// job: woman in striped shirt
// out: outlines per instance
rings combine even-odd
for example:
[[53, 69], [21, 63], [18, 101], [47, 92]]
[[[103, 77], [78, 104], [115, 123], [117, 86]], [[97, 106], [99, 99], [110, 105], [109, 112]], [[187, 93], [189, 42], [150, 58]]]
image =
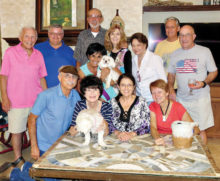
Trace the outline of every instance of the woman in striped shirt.
[[100, 112], [104, 119], [105, 125], [105, 134], [103, 135], [107, 135], [113, 131], [113, 127], [111, 122], [112, 112], [112, 107], [109, 103], [101, 101], [100, 98], [102, 94], [103, 90], [103, 85], [101, 80], [95, 76], [93, 74], [82, 79], [80, 83], [80, 91], [85, 99], [82, 100], [77, 102], [74, 111], [72, 119], [71, 126], [69, 131], [71, 135], [75, 135], [77, 133], [76, 124], [76, 119], [80, 111], [84, 110], [85, 109], [92, 109], [97, 111]]

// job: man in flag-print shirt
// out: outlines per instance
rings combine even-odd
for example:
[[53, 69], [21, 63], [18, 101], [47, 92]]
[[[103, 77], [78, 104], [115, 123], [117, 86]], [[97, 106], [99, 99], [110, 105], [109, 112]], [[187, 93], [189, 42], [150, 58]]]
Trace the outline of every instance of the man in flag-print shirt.
[[[177, 99], [178, 102], [182, 103], [187, 110], [194, 121], [198, 123], [201, 131], [201, 136], [205, 144], [207, 143], [207, 139], [205, 130], [210, 127], [214, 126], [214, 121], [212, 109], [211, 104], [210, 93], [210, 89], [209, 85], [216, 77], [218, 73], [216, 65], [211, 52], [208, 48], [195, 44], [194, 41], [196, 37], [193, 27], [186, 25], [181, 28], [179, 36], [180, 42], [182, 48], [175, 51], [171, 56], [171, 60], [170, 64], [168, 68], [168, 81], [170, 97], [172, 99]], [[195, 81], [190, 94], [190, 89], [188, 85], [189, 79], [195, 79]], [[177, 97], [173, 88], [175, 79], [176, 79], [178, 86]]]

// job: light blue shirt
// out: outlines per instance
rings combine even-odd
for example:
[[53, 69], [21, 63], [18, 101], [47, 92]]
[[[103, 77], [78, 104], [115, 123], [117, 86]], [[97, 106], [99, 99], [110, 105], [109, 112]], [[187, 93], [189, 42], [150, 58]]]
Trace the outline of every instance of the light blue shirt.
[[38, 146], [41, 151], [47, 151], [52, 144], [62, 135], [65, 133], [70, 126], [71, 120], [72, 122], [72, 117], [76, 102], [80, 100], [80, 97], [77, 91], [73, 89], [70, 93], [68, 97], [64, 96], [61, 89], [60, 84], [59, 85], [48, 89], [39, 94], [31, 111], [33, 114], [38, 116], [37, 121], [37, 128], [36, 126], [37, 132], [37, 138]]
[[[107, 89], [106, 90], [106, 85], [103, 81], [103, 87], [106, 92], [108, 95], [110, 99], [108, 101], [106, 98], [104, 95], [104, 93], [101, 97], [103, 100], [104, 98], [104, 100], [109, 102], [112, 98], [116, 97], [117, 95], [113, 87], [111, 86]], [[80, 68], [84, 74], [86, 76], [90, 75], [94, 75], [88, 68], [87, 64], [84, 64], [84, 65], [80, 67]], [[97, 70], [99, 69], [98, 67]]]

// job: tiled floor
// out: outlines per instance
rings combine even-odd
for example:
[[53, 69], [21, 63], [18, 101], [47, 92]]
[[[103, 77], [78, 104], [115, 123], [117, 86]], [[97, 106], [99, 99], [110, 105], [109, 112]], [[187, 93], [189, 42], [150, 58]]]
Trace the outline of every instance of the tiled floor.
[[[214, 160], [215, 161], [218, 168], [220, 169], [220, 138], [209, 138], [208, 141], [208, 147]], [[13, 161], [13, 152], [9, 152], [7, 153], [1, 154], [0, 157], [0, 165], [7, 161]], [[23, 156], [27, 161], [34, 161], [32, 160], [31, 160], [30, 155], [30, 147], [28, 148], [23, 150]], [[0, 150], [2, 149], [2, 145], [0, 143]]]

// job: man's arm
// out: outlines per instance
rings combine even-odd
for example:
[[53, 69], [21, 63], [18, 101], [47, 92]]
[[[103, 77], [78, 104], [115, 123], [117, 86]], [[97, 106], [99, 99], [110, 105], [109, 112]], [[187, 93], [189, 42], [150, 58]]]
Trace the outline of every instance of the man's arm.
[[218, 74], [218, 70], [217, 70], [213, 72], [209, 72], [208, 76], [207, 77], [204, 81], [208, 84], [210, 84], [213, 80], [214, 82], [215, 77], [216, 78]]
[[0, 86], [2, 101], [2, 109], [6, 112], [8, 112], [10, 110], [11, 104], [7, 94], [7, 85], [8, 77], [3, 75], [0, 75]]
[[37, 143], [36, 128], [36, 121], [38, 116], [33, 114], [34, 113], [30, 113], [29, 117], [28, 118], [28, 129], [31, 142], [31, 157], [36, 160], [40, 157], [40, 153], [39, 148]]
[[176, 98], [176, 94], [174, 90], [175, 75], [176, 74], [170, 73], [168, 73], [168, 83], [169, 93], [170, 99], [174, 100], [175, 102]]
[[43, 90], [46, 90], [47, 88], [47, 84], [45, 78], [41, 78], [40, 81], [41, 87], [42, 85]]
[[210, 84], [217, 76], [218, 74], [218, 70], [217, 70], [213, 72], [209, 72], [209, 73], [205, 80], [204, 79], [204, 83], [203, 81], [196, 81], [196, 85], [191, 88], [193, 89], [198, 89], [203, 88], [204, 84], [207, 83], [205, 84]]
[[76, 67], [78, 71], [81, 65], [82, 64], [78, 61], [76, 61]]
[[83, 52], [82, 53], [83, 47], [83, 38], [81, 33], [80, 33], [77, 39], [77, 41], [74, 52], [74, 57], [76, 61], [76, 66], [77, 70], [80, 68], [82, 60], [82, 56]]

